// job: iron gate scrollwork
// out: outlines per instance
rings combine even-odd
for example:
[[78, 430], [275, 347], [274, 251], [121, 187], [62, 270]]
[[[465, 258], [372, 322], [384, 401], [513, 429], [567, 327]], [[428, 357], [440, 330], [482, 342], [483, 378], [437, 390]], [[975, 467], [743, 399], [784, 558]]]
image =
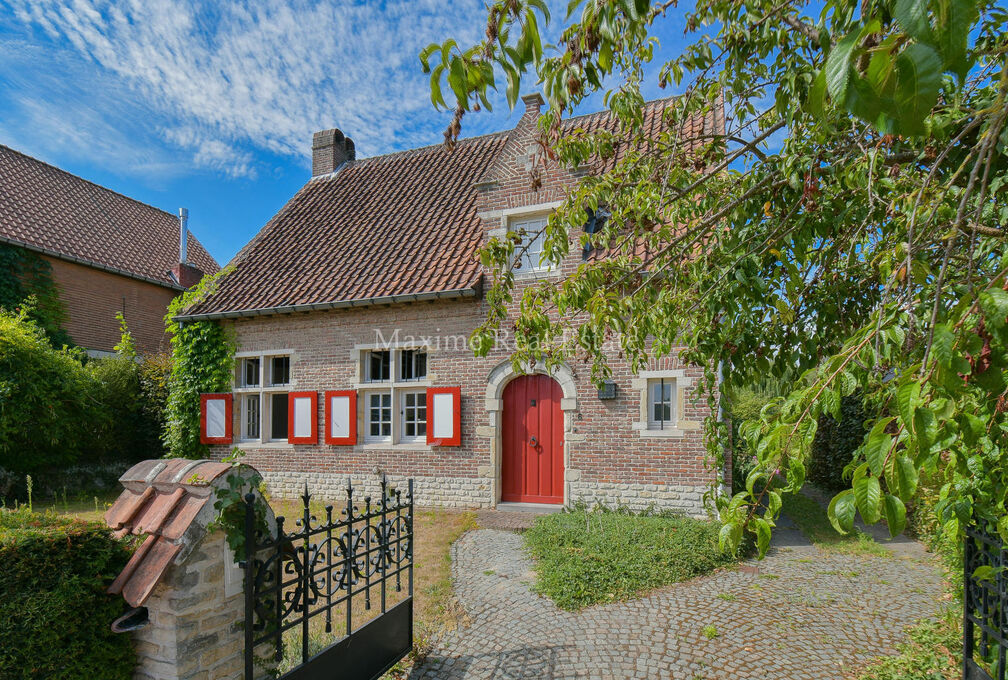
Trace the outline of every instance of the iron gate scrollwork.
[[[1008, 648], [1008, 576], [1005, 569], [1008, 565], [1008, 552], [995, 533], [985, 531], [980, 528], [971, 528], [966, 530], [964, 553], [964, 623], [963, 676], [964, 680], [992, 680], [992, 674], [976, 663], [978, 659], [989, 666], [996, 680], [1006, 680], [1006, 652]], [[990, 567], [994, 574], [989, 578], [978, 578], [973, 575], [979, 567]]]
[[[325, 507], [322, 521], [311, 512], [311, 497], [306, 486], [295, 531], [287, 532], [284, 517], [276, 517], [275, 530], [269, 533], [255, 527], [254, 495], [246, 496], [245, 542], [247, 559], [240, 564], [245, 571], [245, 679], [253, 680], [256, 649], [268, 645], [275, 663], [281, 661], [285, 647], [295, 647], [301, 662], [281, 677], [286, 680], [334, 677], [333, 670], [339, 668], [339, 677], [354, 680], [371, 680], [382, 675], [412, 649], [413, 561], [413, 480], [409, 480], [405, 496], [382, 479], [380, 499], [375, 503], [367, 496], [360, 507], [348, 479], [345, 506], [335, 518], [332, 504]], [[354, 606], [367, 612], [380, 606], [379, 614], [354, 630]], [[323, 631], [334, 640], [315, 654], [309, 642]]]

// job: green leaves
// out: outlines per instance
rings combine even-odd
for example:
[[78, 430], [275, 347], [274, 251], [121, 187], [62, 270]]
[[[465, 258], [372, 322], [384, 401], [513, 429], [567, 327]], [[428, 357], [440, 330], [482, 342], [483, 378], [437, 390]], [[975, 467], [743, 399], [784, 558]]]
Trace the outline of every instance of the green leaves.
[[854, 520], [857, 508], [853, 490], [848, 489], [837, 494], [831, 501], [827, 509], [827, 514], [831, 523], [836, 530], [844, 535], [852, 532], [854, 528]]
[[878, 521], [880, 514], [881, 488], [877, 477], [865, 476], [854, 482], [853, 493], [857, 509], [866, 523], [872, 524]]
[[883, 476], [885, 459], [889, 452], [892, 445], [892, 436], [886, 433], [885, 429], [894, 418], [886, 417], [876, 422], [868, 436], [864, 448], [864, 454], [873, 475], [878, 476]]
[[895, 537], [904, 531], [906, 524], [906, 509], [904, 503], [896, 496], [888, 493], [884, 495], [883, 506], [884, 517], [887, 523], [889, 531], [891, 537]]
[[944, 66], [937, 52], [930, 46], [923, 44], [911, 44], [896, 56], [896, 82], [893, 103], [890, 109], [883, 105], [883, 109], [892, 118], [894, 131], [903, 134], [921, 134], [926, 130], [924, 122], [938, 99], [941, 83], [941, 77]]

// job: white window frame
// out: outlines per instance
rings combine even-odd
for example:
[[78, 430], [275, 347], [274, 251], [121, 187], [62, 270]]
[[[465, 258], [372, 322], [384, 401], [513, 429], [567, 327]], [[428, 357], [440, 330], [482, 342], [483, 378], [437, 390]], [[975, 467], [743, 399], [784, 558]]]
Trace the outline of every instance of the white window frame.
[[[378, 448], [427, 449], [426, 435], [410, 437], [405, 436], [405, 403], [403, 394], [411, 392], [426, 392], [426, 388], [434, 386], [435, 376], [432, 370], [431, 358], [434, 352], [429, 344], [413, 341], [378, 344], [367, 344], [355, 345], [353, 357], [358, 369], [358, 381], [355, 386], [359, 395], [359, 433], [364, 433], [358, 437], [362, 443]], [[391, 394], [392, 416], [391, 436], [374, 436], [370, 434], [370, 395], [376, 393]], [[370, 353], [376, 351], [390, 351], [390, 380], [376, 382], [370, 380]], [[425, 363], [426, 373], [422, 378], [402, 379], [402, 362], [408, 351], [421, 352], [426, 355]]]
[[[259, 352], [240, 352], [235, 354], [236, 364], [233, 390], [238, 408], [237, 443], [288, 444], [288, 438], [274, 438], [270, 436], [272, 428], [272, 395], [296, 391], [296, 382], [293, 378], [293, 372], [296, 356], [292, 350], [272, 350]], [[246, 404], [249, 396], [259, 396], [259, 435], [255, 437], [248, 437]], [[274, 384], [272, 373], [272, 358], [288, 358], [287, 382]], [[259, 359], [258, 385], [246, 385], [245, 369], [247, 359]], [[287, 418], [287, 413], [282, 417]]]
[[[684, 405], [686, 390], [693, 385], [693, 378], [686, 376], [685, 369], [671, 369], [669, 370], [652, 370], [639, 372], [632, 381], [631, 388], [638, 391], [640, 397], [638, 418], [632, 423], [632, 429], [637, 431], [641, 437], [683, 437], [687, 431], [700, 429], [700, 423], [684, 420]], [[673, 383], [671, 402], [671, 422], [660, 424], [653, 418], [653, 384], [662, 380]]]
[[[426, 443], [427, 435], [427, 429], [429, 422], [430, 405], [426, 403], [427, 394], [425, 390], [411, 390], [405, 389], [400, 391], [399, 408], [399, 418], [402, 424], [399, 442], [419, 442]], [[424, 415], [422, 420], [415, 417], [413, 421], [414, 425], [419, 425], [422, 421], [424, 430], [423, 433], [416, 433], [413, 435], [407, 435], [407, 426], [411, 423], [407, 418], [407, 410], [411, 408], [416, 412], [421, 407], [417, 406], [415, 401], [413, 408], [407, 405], [409, 396], [422, 397], [424, 401], [423, 409]]]
[[[678, 386], [676, 378], [657, 377], [648, 379], [647, 386], [648, 398], [648, 430], [656, 430], [675, 429], [678, 421], [678, 398]], [[663, 408], [667, 402], [669, 414], [668, 420], [655, 418], [656, 407], [660, 404]], [[669, 395], [668, 399], [663, 398], [667, 387]], [[661, 400], [656, 396], [659, 389], [662, 393]]]
[[[428, 353], [426, 348], [401, 348], [393, 351], [394, 359], [392, 363], [395, 365], [396, 369], [397, 382], [414, 383], [420, 382], [426, 380], [429, 368], [428, 363]], [[414, 374], [416, 371], [417, 357], [422, 355], [424, 358], [424, 372], [422, 376], [407, 378], [401, 377], [405, 366], [407, 357], [407, 353], [411, 353], [409, 356], [412, 361]]]
[[[364, 435], [363, 439], [365, 443], [389, 443], [393, 442], [394, 426], [396, 419], [396, 411], [393, 392], [389, 390], [373, 390], [364, 393]], [[371, 402], [373, 397], [383, 397], [388, 396], [389, 426], [389, 434], [372, 434], [371, 429], [372, 421], [371, 417], [373, 408]], [[381, 412], [386, 408], [379, 401], [379, 429], [384, 420]]]
[[[508, 226], [508, 231], [521, 236], [521, 242], [515, 245], [515, 252], [512, 267], [515, 276], [549, 273], [555, 269], [551, 262], [542, 263], [542, 257], [545, 246], [545, 234], [544, 230], [548, 219], [548, 215], [536, 215], [532, 216], [510, 219]], [[538, 243], [538, 249], [533, 252], [531, 245]]]
[[[384, 348], [372, 348], [363, 353], [362, 358], [363, 382], [370, 384], [387, 384], [392, 382], [395, 375], [395, 354], [393, 350]], [[389, 352], [389, 377], [376, 379], [372, 374], [372, 353]]]

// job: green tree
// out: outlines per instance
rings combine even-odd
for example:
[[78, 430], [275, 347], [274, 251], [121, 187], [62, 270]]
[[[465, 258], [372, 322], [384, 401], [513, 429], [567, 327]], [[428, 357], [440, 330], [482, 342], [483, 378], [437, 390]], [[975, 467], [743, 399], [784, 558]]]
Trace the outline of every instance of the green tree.
[[[500, 0], [490, 5], [484, 41], [467, 47], [452, 40], [426, 48], [419, 57], [431, 77], [431, 102], [456, 112], [445, 138], [455, 140], [465, 113], [492, 106], [488, 93], [501, 83], [512, 106], [524, 79], [538, 80], [551, 106], [540, 122], [541, 141], [551, 157], [571, 168], [603, 160], [547, 222], [544, 259], [555, 262], [589, 242], [610, 256], [586, 264], [564, 282], [525, 289], [518, 304], [516, 364], [538, 358], [550, 365], [581, 351], [591, 357], [596, 379], [608, 373], [602, 342], [618, 331], [622, 353], [635, 365], [684, 344], [686, 359], [706, 367], [709, 386], [721, 364], [728, 389], [794, 371], [788, 394], [739, 428], [757, 459], [741, 493], [717, 499], [725, 547], [736, 547], [747, 530], [764, 552], [780, 507], [780, 492], [800, 488], [820, 414], [839, 416], [843, 397], [859, 392], [879, 409], [852, 461], [851, 487], [834, 497], [829, 514], [838, 530], [850, 532], [856, 514], [900, 532], [921, 471], [944, 479], [936, 512], [949, 530], [974, 521], [994, 522], [1008, 540], [1008, 466], [1004, 460], [1008, 326], [1006, 162], [1008, 70], [1005, 10], [986, 0], [830, 0], [820, 7], [800, 0], [703, 0], [681, 18], [689, 43], [672, 59], [655, 64], [655, 35], [675, 0], [572, 0], [555, 46], [541, 40], [550, 15], [543, 0]], [[474, 336], [477, 352], [486, 352], [513, 299], [513, 238], [496, 238], [484, 248], [481, 259], [492, 275], [487, 323]], [[643, 128], [641, 85], [646, 76], [676, 87], [679, 95], [663, 131]], [[589, 95], [600, 92], [618, 126], [591, 132], [559, 122]], [[722, 100], [729, 116], [697, 136], [682, 125], [693, 116], [714, 116]], [[725, 428], [712, 419], [706, 424], [712, 458], [723, 457]], [[581, 233], [587, 211], [603, 206], [611, 216], [596, 234]], [[765, 144], [772, 135], [781, 138], [779, 149]]]

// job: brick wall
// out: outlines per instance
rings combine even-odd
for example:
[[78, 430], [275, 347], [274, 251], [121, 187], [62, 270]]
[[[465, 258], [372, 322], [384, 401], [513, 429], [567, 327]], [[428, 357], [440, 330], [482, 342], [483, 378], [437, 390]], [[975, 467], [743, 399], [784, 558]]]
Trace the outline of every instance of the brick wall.
[[65, 328], [75, 343], [87, 349], [112, 352], [120, 337], [116, 314], [123, 311], [137, 347], [143, 354], [167, 349], [163, 319], [169, 303], [178, 291], [165, 287], [78, 264], [45, 256], [46, 260], [52, 265], [52, 276], [59, 289], [67, 314]]
[[[462, 387], [462, 441], [460, 447], [389, 445], [326, 446], [241, 444], [251, 464], [263, 472], [274, 493], [290, 497], [299, 493], [305, 480], [315, 492], [337, 495], [350, 475], [356, 484], [373, 484], [378, 474], [389, 474], [394, 482], [414, 476], [418, 504], [493, 506], [500, 496], [499, 408], [491, 408], [495, 396], [488, 393], [488, 382], [496, 368], [510, 360], [506, 349], [498, 347], [488, 358], [475, 358], [464, 341], [485, 317], [485, 305], [479, 300], [457, 300], [260, 317], [227, 322], [234, 330], [239, 351], [292, 351], [292, 391], [323, 391], [355, 388], [359, 346], [375, 342], [379, 330], [382, 336], [452, 338], [462, 340], [433, 348], [427, 361], [433, 385]], [[695, 390], [703, 369], [681, 365], [675, 355], [649, 365], [649, 370], [678, 371], [680, 383], [692, 385], [680, 394], [679, 427], [675, 436], [656, 436], [640, 430], [642, 393], [647, 382], [616, 357], [611, 362], [617, 397], [601, 401], [585, 363], [568, 366], [565, 396], [565, 501], [625, 505], [640, 509], [652, 504], [702, 514], [701, 494], [720, 475], [709, 468], [700, 425], [708, 414], [706, 397]], [[550, 204], [560, 201], [578, 178], [562, 168], [543, 163], [534, 139], [539, 101], [526, 98], [527, 110], [508, 141], [493, 171], [479, 181], [479, 210], [487, 237], [501, 231], [530, 205], [545, 215]], [[572, 233], [572, 256], [555, 271], [521, 278], [516, 295], [537, 281], [558, 282], [582, 263], [578, 233]], [[358, 401], [358, 433], [364, 432], [364, 402]], [[320, 397], [318, 418], [322, 432], [324, 405]], [[215, 455], [223, 455], [229, 447], [217, 447]]]

